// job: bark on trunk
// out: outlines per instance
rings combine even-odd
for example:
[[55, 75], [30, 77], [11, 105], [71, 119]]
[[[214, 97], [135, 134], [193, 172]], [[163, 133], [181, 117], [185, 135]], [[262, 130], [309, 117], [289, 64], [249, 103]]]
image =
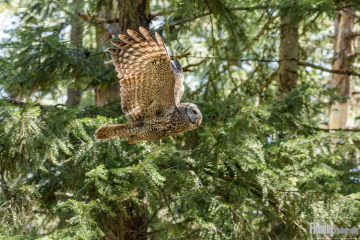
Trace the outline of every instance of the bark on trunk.
[[[81, 87], [77, 86], [75, 87], [68, 87], [67, 94], [68, 98], [66, 104], [69, 106], [78, 106], [80, 104], [81, 100], [81, 94], [82, 92]], [[76, 80], [75, 81], [76, 83]]]
[[[132, 29], [137, 31], [140, 26], [148, 29], [150, 21], [149, 17], [150, 4], [150, 0], [126, 0], [118, 1], [108, 0], [113, 2], [112, 9], [102, 8], [98, 16], [99, 18], [112, 19], [116, 18], [120, 20], [116, 23], [109, 24], [99, 23], [96, 30], [96, 40], [98, 48], [102, 48], [107, 45], [109, 45], [109, 41], [113, 36], [117, 36], [119, 34], [126, 34], [127, 29]], [[117, 213], [116, 217], [106, 217], [105, 222], [107, 230], [104, 239], [107, 240], [114, 240], [143, 239], [147, 239], [147, 196], [143, 193], [139, 193], [144, 195], [142, 205], [132, 206], [129, 203], [125, 208], [126, 214], [122, 211]], [[103, 83], [99, 83], [99, 85], [95, 87], [95, 105], [100, 106], [111, 101], [120, 95], [120, 89], [119, 80], [116, 76], [115, 78]], [[109, 53], [107, 61], [111, 58]]]
[[[150, 19], [149, 18], [150, 0], [140, 0], [136, 1], [130, 0], [125, 0], [121, 1], [114, 1], [112, 10], [108, 10], [104, 7], [100, 12], [98, 16], [105, 19], [116, 18], [120, 20], [116, 23], [109, 24], [99, 23], [96, 33], [97, 47], [101, 48], [105, 46], [113, 36], [117, 36], [119, 34], [127, 34], [127, 29], [132, 29], [137, 31], [140, 26], [148, 29], [149, 27]], [[104, 84], [100, 83], [95, 89], [95, 105], [100, 106], [104, 104], [113, 100], [114, 98], [119, 97], [120, 91], [119, 80], [117, 78], [110, 80], [110, 84], [108, 83]]]
[[283, 16], [281, 23], [280, 43], [279, 56], [280, 64], [279, 71], [279, 75], [278, 94], [279, 98], [282, 98], [283, 94], [288, 93], [294, 88], [296, 87], [297, 83], [298, 56], [298, 34], [299, 22], [294, 20], [289, 16]]
[[[334, 56], [332, 66], [332, 70], [351, 71], [352, 69], [355, 43], [353, 35], [354, 24], [356, 17], [354, 13], [350, 7], [340, 10], [336, 12], [335, 27]], [[329, 121], [328, 125], [329, 129], [348, 129], [351, 123], [350, 120], [350, 99], [352, 94], [351, 89], [351, 78], [349, 75], [333, 74], [330, 85], [331, 88], [339, 88], [338, 96], [348, 98], [347, 102], [335, 102], [330, 106]]]
[[[80, 104], [82, 91], [80, 85], [80, 81], [79, 76], [75, 78], [74, 86], [68, 87], [67, 95], [68, 99], [66, 104], [70, 106], [76, 106]], [[78, 17], [76, 17], [73, 21], [71, 25], [71, 34], [70, 38], [71, 42], [72, 45], [77, 47], [78, 48], [82, 48], [83, 32], [83, 27], [81, 23], [80, 22]], [[75, 15], [78, 11], [78, 9], [80, 5], [76, 0], [73, 0], [73, 3], [78, 5], [77, 6], [75, 10]]]

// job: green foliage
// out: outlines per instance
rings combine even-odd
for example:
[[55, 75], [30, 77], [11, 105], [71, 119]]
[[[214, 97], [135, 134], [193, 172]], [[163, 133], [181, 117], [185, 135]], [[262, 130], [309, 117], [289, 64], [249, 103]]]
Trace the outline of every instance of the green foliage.
[[[85, 24], [85, 48], [77, 49], [70, 45], [65, 29], [74, 17], [75, 6], [62, 3], [42, 1], [31, 3], [21, 15], [21, 25], [10, 32], [12, 37], [1, 42], [0, 73], [0, 89], [19, 98], [27, 98], [28, 103], [6, 100], [0, 100], [0, 239], [101, 239], [107, 236], [116, 239], [127, 231], [130, 223], [145, 215], [150, 239], [309, 239], [309, 223], [316, 219], [326, 219], [340, 227], [360, 227], [357, 214], [359, 210], [359, 157], [360, 133], [348, 131], [329, 131], [320, 124], [326, 119], [330, 101], [341, 100], [334, 91], [325, 88], [330, 77], [312, 69], [298, 68], [299, 86], [281, 100], [276, 97], [279, 38], [279, 21], [269, 22], [275, 15], [295, 12], [301, 20], [299, 59], [315, 62], [330, 63], [331, 47], [328, 31], [333, 20], [329, 18], [337, 3], [330, 1], [249, 1], [174, 0], [153, 2], [152, 10], [167, 10], [169, 14], [158, 18], [160, 25], [152, 26], [162, 32], [173, 55], [180, 55], [188, 51], [191, 56], [179, 59], [184, 66], [206, 60], [198, 66], [192, 68], [186, 79], [187, 87], [182, 101], [196, 102], [203, 114], [203, 122], [197, 130], [164, 139], [162, 144], [158, 142], [140, 142], [130, 146], [125, 139], [95, 140], [93, 136], [97, 128], [107, 123], [123, 123], [127, 121], [122, 113], [119, 99], [100, 107], [70, 107], [59, 104], [50, 106], [33, 103], [30, 98], [58, 92], [74, 84], [75, 78], [80, 80], [81, 89], [88, 89], [98, 84], [107, 85], [115, 76], [114, 66], [102, 64], [111, 58], [101, 50], [94, 48], [94, 20]], [[95, 1], [87, 6], [92, 13], [97, 13], [108, 1]], [[246, 10], [232, 9], [246, 6], [253, 7]], [[185, 19], [181, 24], [170, 24]]]
[[[119, 122], [125, 119], [99, 117], [93, 118], [77, 118], [76, 108], [61, 108], [51, 107], [41, 110], [30, 105], [15, 107], [3, 102], [1, 108], [6, 120], [1, 123], [2, 140], [1, 168], [2, 176], [6, 176], [16, 170], [18, 180], [11, 183], [15, 196], [30, 196], [35, 194], [36, 207], [30, 211], [45, 209], [51, 213], [47, 217], [50, 222], [66, 216], [66, 225], [56, 229], [43, 239], [61, 238], [98, 239], [109, 231], [107, 222], [115, 222], [119, 214], [130, 218], [129, 205], [138, 212], [142, 211], [143, 200], [146, 195], [149, 217], [154, 215], [148, 226], [157, 238], [187, 238], [198, 236], [220, 239], [257, 238], [259, 233], [271, 236], [305, 236], [311, 219], [319, 217], [335, 217], [330, 213], [336, 213], [336, 222], [348, 227], [356, 222], [347, 220], [355, 216], [359, 208], [356, 183], [359, 172], [352, 171], [358, 164], [359, 134], [323, 132], [304, 124], [304, 116], [318, 107], [319, 103], [306, 100], [314, 93], [314, 89], [306, 88], [299, 91], [295, 91], [282, 101], [255, 106], [253, 102], [234, 97], [239, 104], [229, 104], [233, 99], [228, 98], [221, 104], [228, 104], [230, 108], [219, 112], [211, 112], [222, 107], [201, 105], [205, 115], [204, 124], [195, 132], [186, 133], [174, 138], [165, 139], [163, 146], [156, 143], [141, 143], [131, 146], [124, 140], [94, 141], [92, 136], [96, 128], [107, 122]], [[34, 219], [31, 226], [35, 232], [46, 227]], [[347, 141], [335, 147], [331, 139], [336, 137]], [[4, 208], [7, 216], [15, 214], [10, 208]], [[19, 212], [15, 217], [19, 223], [23, 221]], [[197, 142], [188, 140], [196, 136]], [[14, 227], [12, 233], [19, 231]], [[7, 203], [5, 198], [1, 204]]]
[[0, 75], [0, 82], [7, 92], [24, 95], [30, 94], [36, 91], [44, 94], [49, 93], [55, 93], [59, 87], [59, 83], [64, 86], [70, 85], [75, 77], [83, 81], [82, 85], [94, 85], [99, 82], [104, 81], [109, 81], [108, 79], [115, 76], [111, 66], [102, 66], [104, 53], [94, 51], [92, 52], [86, 49], [80, 50], [68, 47], [68, 43], [64, 42], [59, 36], [60, 29], [56, 26], [52, 27], [33, 26], [35, 27], [24, 27], [18, 30], [17, 40], [8, 43], [4, 43], [2, 47], [6, 47], [10, 49], [8, 58], [14, 60], [4, 65]]

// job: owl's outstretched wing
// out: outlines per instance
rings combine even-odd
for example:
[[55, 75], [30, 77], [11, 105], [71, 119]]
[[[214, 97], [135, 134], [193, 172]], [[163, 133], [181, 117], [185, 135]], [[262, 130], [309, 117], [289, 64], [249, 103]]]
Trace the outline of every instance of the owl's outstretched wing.
[[184, 92], [184, 84], [183, 86], [184, 76], [182, 67], [180, 63], [177, 59], [175, 59], [173, 64], [172, 62], [171, 65], [175, 73], [175, 84], [174, 91], [175, 101], [176, 105], [180, 104], [180, 101], [182, 96]]
[[175, 105], [175, 84], [176, 80], [175, 75], [176, 73], [173, 67], [161, 36], [155, 32], [156, 41], [146, 29], [140, 27], [141, 34], [131, 30], [127, 31], [130, 36], [119, 35], [120, 41], [113, 41], [112, 44], [121, 49], [108, 49], [112, 54], [113, 63], [118, 73], [118, 77], [121, 78], [120, 82], [121, 88], [120, 92], [122, 109], [129, 121], [133, 122], [160, 115], [161, 113]]

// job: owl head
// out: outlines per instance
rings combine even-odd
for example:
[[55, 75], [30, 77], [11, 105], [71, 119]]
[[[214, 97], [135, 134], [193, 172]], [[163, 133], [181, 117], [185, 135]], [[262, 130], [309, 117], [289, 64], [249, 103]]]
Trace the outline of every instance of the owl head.
[[201, 124], [202, 120], [202, 114], [196, 104], [191, 103], [187, 106], [186, 110], [186, 114], [188, 117], [191, 123], [196, 124], [198, 127]]

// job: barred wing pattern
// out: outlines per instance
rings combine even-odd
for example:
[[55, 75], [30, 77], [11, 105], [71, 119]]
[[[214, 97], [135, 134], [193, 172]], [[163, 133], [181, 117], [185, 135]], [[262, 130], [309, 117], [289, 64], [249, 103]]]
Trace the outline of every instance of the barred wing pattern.
[[175, 89], [174, 87], [175, 103], [177, 105], [181, 104], [180, 103], [181, 98], [184, 92], [184, 86], [183, 84], [184, 76], [182, 67], [180, 63], [177, 59], [175, 59], [173, 64], [172, 62], [171, 65], [175, 73]]
[[120, 92], [122, 108], [123, 111], [130, 122], [140, 121], [144, 119], [160, 115], [161, 113], [175, 105], [175, 92], [179, 92], [175, 89], [175, 75], [177, 69], [173, 69], [173, 67], [161, 36], [155, 32], [156, 41], [148, 31], [144, 28], [140, 27], [141, 34], [131, 30], [127, 31], [130, 37], [119, 34], [120, 41], [113, 41], [112, 44], [121, 49], [108, 49], [112, 54], [113, 63], [118, 73], [118, 77], [121, 78], [120, 82], [121, 88]]

